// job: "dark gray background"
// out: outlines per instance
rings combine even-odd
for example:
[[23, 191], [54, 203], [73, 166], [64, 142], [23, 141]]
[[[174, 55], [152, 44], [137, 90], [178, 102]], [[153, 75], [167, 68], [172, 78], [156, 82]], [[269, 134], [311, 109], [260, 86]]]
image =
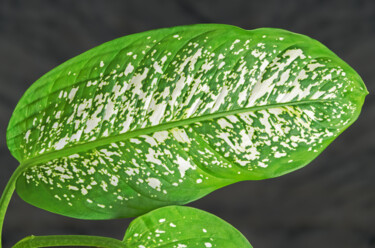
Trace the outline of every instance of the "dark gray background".
[[[307, 167], [283, 177], [257, 182], [243, 182], [219, 190], [191, 205], [210, 212], [226, 220], [240, 230], [256, 248], [286, 247], [291, 248], [335, 248], [362, 248], [375, 247], [375, 131], [373, 124], [375, 120], [375, 64], [375, 0], [329, 1], [276, 0], [272, 1], [226, 0], [169, 1], [165, 0], [102, 1], [66, 0], [62, 1], [0, 0], [0, 190], [2, 190], [18, 163], [9, 153], [5, 141], [6, 127], [15, 105], [25, 90], [39, 77], [62, 62], [106, 41], [129, 34], [151, 29], [185, 24], [211, 22], [232, 24], [248, 29], [263, 27], [277, 27], [308, 35], [321, 41], [351, 65], [362, 77], [370, 92], [359, 120], [338, 138], [326, 151]], [[84, 234], [109, 236], [121, 239], [130, 220], [92, 221], [81, 221], [49, 213], [26, 204], [15, 195], [12, 200], [6, 218], [4, 232], [4, 246], [8, 247], [27, 235], [68, 234]]]

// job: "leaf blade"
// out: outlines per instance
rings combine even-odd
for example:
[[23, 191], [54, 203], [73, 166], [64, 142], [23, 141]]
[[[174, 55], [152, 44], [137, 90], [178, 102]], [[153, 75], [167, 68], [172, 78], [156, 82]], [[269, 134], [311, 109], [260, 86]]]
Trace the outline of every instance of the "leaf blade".
[[15, 157], [30, 167], [17, 182], [17, 192], [25, 201], [51, 211], [76, 218], [101, 219], [136, 216], [158, 207], [173, 204], [185, 204], [228, 184], [243, 180], [258, 180], [282, 175], [306, 165], [358, 117], [366, 92], [362, 81], [356, 73], [323, 45], [307, 37], [276, 29], [261, 29], [249, 31], [225, 25], [197, 25], [152, 31], [115, 40], [77, 57], [48, 73], [34, 84], [20, 101], [11, 120], [7, 135], [9, 147]]
[[217, 217], [204, 211], [189, 207], [174, 206], [170, 206], [155, 210], [136, 219], [132, 222], [126, 232], [123, 242], [130, 247], [220, 247], [252, 247], [245, 237], [241, 233], [228, 223]]

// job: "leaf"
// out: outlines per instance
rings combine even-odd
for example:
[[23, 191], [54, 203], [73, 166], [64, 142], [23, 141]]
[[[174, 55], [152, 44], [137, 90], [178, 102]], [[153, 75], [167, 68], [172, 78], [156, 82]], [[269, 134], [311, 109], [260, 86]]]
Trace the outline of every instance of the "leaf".
[[342, 132], [357, 119], [367, 91], [361, 79], [355, 71], [319, 42], [305, 36], [278, 29], [264, 28], [247, 31], [233, 26], [214, 24], [203, 24], [155, 30], [127, 36], [108, 42], [70, 60], [44, 75], [29, 88], [16, 107], [7, 131], [7, 140], [10, 151], [25, 170], [16, 183], [17, 194], [28, 203], [55, 213], [82, 219], [105, 219], [136, 216], [162, 206], [184, 204], [195, 200], [223, 186], [245, 180], [257, 180], [279, 176], [305, 166]]
[[148, 248], [159, 247], [177, 248], [192, 247], [201, 247], [212, 248], [216, 247], [235, 248], [242, 247], [240, 248], [252, 247], [245, 237], [239, 231], [229, 224], [221, 219], [211, 214], [204, 211], [189, 207], [173, 206], [168, 206], [150, 212], [135, 219], [130, 225], [126, 233], [123, 241], [126, 247]]

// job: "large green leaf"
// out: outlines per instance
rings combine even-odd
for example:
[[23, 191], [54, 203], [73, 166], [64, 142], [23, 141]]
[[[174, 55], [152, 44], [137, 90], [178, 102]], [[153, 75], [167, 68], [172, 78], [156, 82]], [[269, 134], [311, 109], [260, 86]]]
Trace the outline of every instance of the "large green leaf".
[[67, 216], [90, 219], [103, 219], [136, 216], [161, 206], [188, 203], [226, 185], [243, 180], [257, 180], [279, 176], [297, 169], [309, 163], [330, 143], [358, 117], [367, 91], [361, 79], [355, 71], [322, 44], [305, 36], [278, 29], [265, 28], [248, 31], [228, 25], [206, 24], [156, 30], [123, 37], [97, 47], [64, 63], [43, 76], [28, 89], [17, 106], [8, 127], [7, 138], [9, 149], [25, 169], [17, 182], [17, 193], [26, 201], [41, 208]]
[[168, 206], [153, 211], [137, 218], [131, 223], [126, 233], [123, 241], [126, 247], [149, 248], [159, 247], [170, 248], [198, 247], [207, 248], [215, 247], [224, 248], [250, 248], [252, 247], [245, 237], [231, 225], [219, 218], [206, 212], [194, 208], [177, 206]]

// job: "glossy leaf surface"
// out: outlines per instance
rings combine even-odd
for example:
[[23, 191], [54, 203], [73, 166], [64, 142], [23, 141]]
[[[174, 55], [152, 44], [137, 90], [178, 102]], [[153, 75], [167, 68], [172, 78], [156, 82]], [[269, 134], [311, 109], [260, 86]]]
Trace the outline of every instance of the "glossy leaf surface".
[[153, 211], [137, 218], [131, 223], [124, 237], [124, 242], [126, 247], [149, 248], [159, 247], [172, 248], [196, 247], [209, 248], [214, 247], [237, 248], [250, 248], [252, 247], [245, 237], [241, 233], [228, 223], [217, 217], [204, 211], [189, 207], [175, 206], [168, 206]]
[[104, 44], [76, 57], [57, 67], [42, 77], [29, 88], [16, 107], [8, 128], [7, 139], [9, 149], [26, 169], [17, 182], [17, 193], [26, 201], [41, 208], [71, 217], [90, 219], [103, 219], [136, 216], [162, 206], [191, 202], [221, 187], [241, 180], [256, 180], [280, 176], [310, 163], [329, 143], [358, 118], [367, 90], [356, 72], [320, 43], [305, 36], [278, 29], [263, 28], [249, 31], [228, 25], [206, 24], [156, 30], [127, 36]]

